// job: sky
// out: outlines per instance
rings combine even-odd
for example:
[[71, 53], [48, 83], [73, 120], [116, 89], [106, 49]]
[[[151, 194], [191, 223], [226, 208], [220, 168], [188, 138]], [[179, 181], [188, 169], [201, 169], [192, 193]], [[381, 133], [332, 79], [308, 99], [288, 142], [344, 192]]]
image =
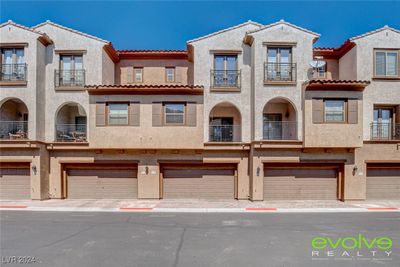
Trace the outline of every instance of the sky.
[[47, 20], [94, 35], [112, 42], [116, 49], [186, 49], [186, 41], [229, 27], [251, 20], [263, 24], [270, 24], [281, 19], [321, 34], [320, 40], [317, 41], [316, 46], [325, 47], [336, 47], [342, 44], [348, 38], [388, 25], [394, 28], [400, 29], [400, 1], [293, 1], [145, 1], [65, 1], [8, 1], [0, 0], [0, 23], [10, 20], [28, 26], [33, 26]]

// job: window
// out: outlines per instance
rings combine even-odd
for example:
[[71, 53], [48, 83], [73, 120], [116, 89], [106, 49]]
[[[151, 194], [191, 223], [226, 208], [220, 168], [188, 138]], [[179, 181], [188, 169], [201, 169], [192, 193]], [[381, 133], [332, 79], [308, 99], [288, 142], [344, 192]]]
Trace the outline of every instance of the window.
[[24, 57], [24, 48], [5, 48], [1, 50], [1, 59], [2, 63], [1, 68], [1, 80], [25, 80], [25, 75], [26, 69]]
[[380, 51], [375, 51], [375, 76], [380, 77], [398, 77], [399, 75], [399, 66], [398, 68], [399, 60], [399, 52], [394, 50], [390, 50], [386, 51], [378, 50]]
[[83, 55], [73, 55], [67, 54], [69, 55], [60, 55], [60, 61], [59, 82], [58, 86], [84, 86], [84, 80], [83, 59]]
[[212, 82], [214, 87], [239, 87], [239, 72], [237, 69], [237, 55], [214, 55], [214, 63], [213, 78]]
[[183, 125], [185, 122], [185, 105], [181, 103], [166, 103], [165, 105], [164, 103], [165, 123], [166, 125], [170, 124], [171, 125]]
[[344, 122], [345, 120], [345, 101], [343, 100], [325, 100], [325, 122]]
[[167, 67], [166, 70], [166, 81], [169, 82], [175, 82], [175, 67]]
[[292, 63], [292, 47], [268, 47], [267, 50], [266, 76], [266, 81], [294, 81], [294, 76], [293, 69], [294, 65]]
[[108, 124], [111, 125], [128, 125], [128, 104], [120, 103], [116, 104], [116, 103], [112, 104], [108, 104]]
[[139, 67], [136, 67], [134, 68], [135, 82], [143, 82], [143, 68]]

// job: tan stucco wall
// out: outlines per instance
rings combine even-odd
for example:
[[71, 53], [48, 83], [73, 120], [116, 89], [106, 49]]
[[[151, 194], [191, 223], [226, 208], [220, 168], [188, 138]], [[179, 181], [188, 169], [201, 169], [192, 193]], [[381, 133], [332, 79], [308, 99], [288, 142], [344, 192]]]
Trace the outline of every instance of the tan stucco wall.
[[[229, 30], [191, 43], [194, 50], [194, 62], [193, 66], [194, 78], [194, 84], [199, 84], [204, 86], [204, 119], [204, 142], [207, 142], [209, 137], [209, 123], [208, 118], [211, 110], [219, 103], [227, 102], [237, 107], [241, 115], [242, 121], [242, 141], [246, 142], [250, 141], [251, 135], [251, 106], [250, 102], [251, 86], [251, 50], [249, 46], [243, 44], [243, 39], [247, 31], [258, 29], [258, 26], [251, 24], [246, 24], [244, 26]], [[238, 68], [241, 72], [241, 85], [240, 92], [231, 92], [227, 93], [221, 92], [211, 92], [210, 88], [211, 74], [210, 74], [214, 67], [214, 54], [210, 52], [212, 50], [238, 50], [242, 52], [237, 57]]]
[[[362, 118], [363, 114], [363, 106], [362, 93], [358, 92], [344, 91], [336, 91], [338, 92], [330, 91], [305, 91], [304, 110], [304, 147], [357, 147], [361, 147], [363, 142], [362, 133], [362, 128], [363, 122]], [[313, 123], [312, 112], [312, 98], [352, 98], [358, 99], [358, 124], [340, 123]]]
[[[309, 62], [313, 59], [313, 53], [312, 46], [315, 35], [299, 30], [284, 24], [279, 24], [275, 26], [252, 34], [254, 41], [252, 45], [253, 60], [252, 65], [254, 73], [254, 83], [253, 87], [254, 93], [254, 100], [253, 98], [254, 110], [254, 140], [263, 140], [263, 111], [266, 104], [271, 100], [275, 98], [281, 98], [286, 100], [292, 104], [296, 112], [295, 118], [298, 128], [298, 139], [302, 141], [302, 95], [301, 93], [302, 83], [308, 79], [308, 74], [310, 70]], [[273, 43], [296, 43], [292, 48], [292, 63], [296, 63], [296, 84], [292, 85], [264, 85], [264, 64], [267, 60], [267, 47], [264, 42]]]
[[[187, 149], [194, 148], [203, 148], [203, 109], [202, 96], [153, 96], [149, 95], [145, 96], [130, 96], [91, 96], [90, 102], [89, 133], [90, 147], [97, 148], [174, 148], [178, 149], [183, 148]], [[152, 127], [152, 103], [157, 101], [178, 102], [186, 101], [198, 103], [196, 112], [197, 118], [197, 122], [195, 127], [183, 126], [168, 126]], [[96, 102], [121, 101], [136, 101], [140, 102], [140, 126], [104, 126], [98, 127], [95, 125], [96, 121]]]
[[[116, 83], [119, 84], [190, 84], [191, 79], [190, 77], [189, 68], [191, 64], [188, 60], [166, 59], [162, 59], [156, 60], [150, 59], [146, 60], [142, 59], [122, 59], [116, 66]], [[138, 82], [140, 83], [134, 81], [134, 73], [132, 69], [135, 67], [143, 67], [143, 82]], [[166, 82], [166, 74], [165, 67], [175, 67], [175, 82]], [[132, 73], [132, 82], [127, 81], [126, 72], [129, 68]], [[121, 69], [127, 70], [123, 73]]]

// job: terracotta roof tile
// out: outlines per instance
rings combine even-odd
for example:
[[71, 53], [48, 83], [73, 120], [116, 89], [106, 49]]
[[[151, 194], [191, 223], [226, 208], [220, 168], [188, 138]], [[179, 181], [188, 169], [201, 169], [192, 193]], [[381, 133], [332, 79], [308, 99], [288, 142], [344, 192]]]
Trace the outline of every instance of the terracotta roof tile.
[[364, 80], [322, 80], [314, 79], [316, 80], [311, 80], [307, 83], [312, 84], [366, 84], [366, 85], [370, 84], [370, 81]]

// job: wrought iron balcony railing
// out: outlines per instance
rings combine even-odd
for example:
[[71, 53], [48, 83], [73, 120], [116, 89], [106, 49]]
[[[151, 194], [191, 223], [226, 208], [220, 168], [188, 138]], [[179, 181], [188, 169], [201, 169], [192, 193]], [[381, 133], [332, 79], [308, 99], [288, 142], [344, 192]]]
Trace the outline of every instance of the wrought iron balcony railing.
[[263, 139], [266, 140], [296, 140], [298, 139], [297, 132], [297, 122], [295, 121], [264, 121], [263, 128]]
[[87, 140], [87, 131], [86, 129], [87, 125], [85, 124], [56, 124], [56, 141], [61, 142], [86, 142]]
[[19, 139], [27, 139], [28, 137], [28, 121], [0, 121], [0, 139], [8, 139], [12, 140]]
[[55, 86], [58, 87], [83, 87], [85, 84], [85, 71], [86, 70], [83, 69], [79, 70], [55, 70]]
[[400, 140], [400, 123], [380, 123], [374, 122], [370, 124], [371, 134], [371, 140]]
[[209, 141], [212, 142], [240, 142], [241, 140], [241, 126], [239, 125], [211, 125], [213, 126], [209, 126]]
[[296, 80], [296, 63], [265, 63], [264, 70], [264, 81], [265, 83], [272, 82], [295, 82]]
[[211, 78], [210, 85], [211, 83], [211, 88], [240, 88], [241, 86], [241, 71], [239, 70], [211, 70]]
[[27, 65], [25, 64], [1, 64], [1, 75], [0, 77], [1, 81], [26, 81], [27, 75]]

